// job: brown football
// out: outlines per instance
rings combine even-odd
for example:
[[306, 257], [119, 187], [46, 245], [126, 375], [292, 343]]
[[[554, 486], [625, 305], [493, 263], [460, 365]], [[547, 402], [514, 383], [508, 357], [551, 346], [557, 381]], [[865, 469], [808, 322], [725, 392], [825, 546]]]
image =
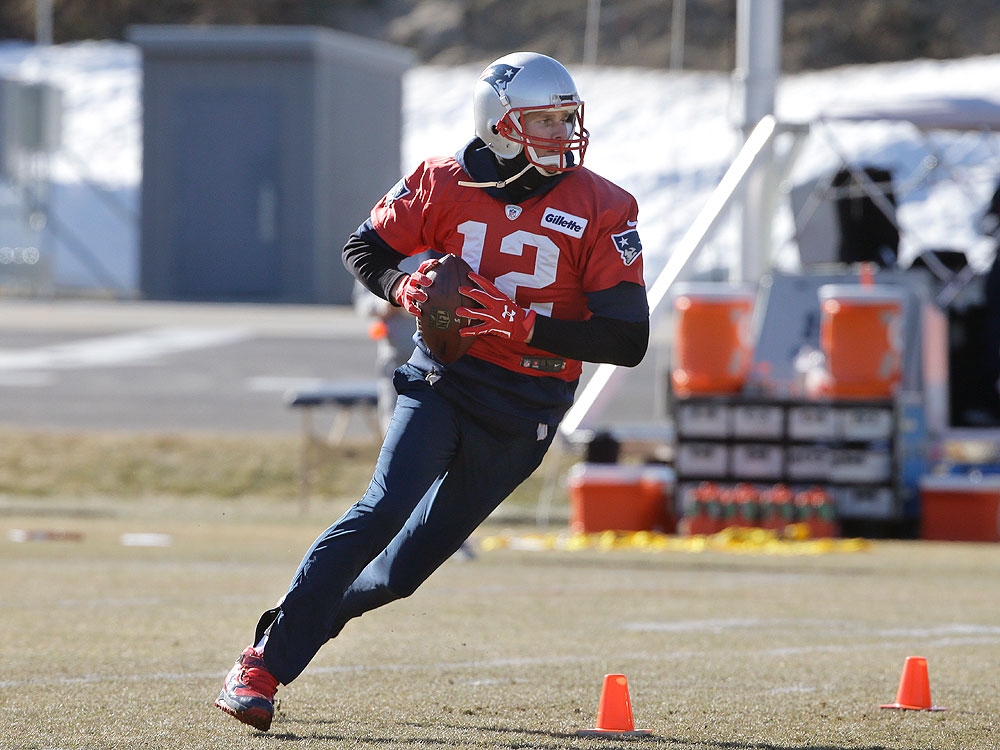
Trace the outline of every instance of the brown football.
[[448, 254], [443, 256], [438, 264], [426, 274], [434, 282], [426, 288], [428, 299], [421, 304], [422, 313], [417, 319], [417, 327], [424, 342], [437, 359], [444, 364], [451, 364], [464, 355], [472, 345], [475, 337], [461, 337], [459, 330], [470, 321], [456, 315], [456, 308], [476, 303], [462, 296], [458, 291], [460, 286], [471, 285], [467, 274], [472, 270], [466, 261], [455, 255]]

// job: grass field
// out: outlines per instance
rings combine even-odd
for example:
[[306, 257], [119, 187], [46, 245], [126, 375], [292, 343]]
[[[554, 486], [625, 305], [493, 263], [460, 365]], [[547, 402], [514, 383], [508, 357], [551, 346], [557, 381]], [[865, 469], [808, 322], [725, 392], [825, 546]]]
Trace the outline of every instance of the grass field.
[[[780, 553], [642, 548], [531, 551], [506, 547], [480, 548], [475, 560], [450, 560], [416, 595], [350, 624], [293, 684], [279, 689], [280, 706], [270, 733], [257, 733], [211, 707], [223, 677], [249, 639], [258, 615], [282, 593], [305, 547], [350, 502], [346, 492], [335, 499], [315, 498], [302, 513], [291, 481], [286, 491], [243, 496], [66, 491], [54, 479], [45, 493], [7, 492], [0, 500], [0, 748], [599, 748], [642, 747], [777, 750], [841, 748], [908, 750], [998, 748], [1000, 739], [1000, 548], [987, 545], [880, 541], [819, 555], [813, 547], [784, 547]], [[594, 726], [603, 675], [627, 674], [637, 728], [653, 730], [641, 739], [581, 738], [575, 732]], [[934, 713], [880, 710], [894, 700], [904, 659], [917, 654], [927, 657], [934, 703], [948, 710]], [[529, 506], [522, 499], [495, 515], [474, 539], [528, 533]], [[50, 532], [49, 541], [15, 541], [41, 532]], [[128, 546], [129, 540], [170, 546]]]

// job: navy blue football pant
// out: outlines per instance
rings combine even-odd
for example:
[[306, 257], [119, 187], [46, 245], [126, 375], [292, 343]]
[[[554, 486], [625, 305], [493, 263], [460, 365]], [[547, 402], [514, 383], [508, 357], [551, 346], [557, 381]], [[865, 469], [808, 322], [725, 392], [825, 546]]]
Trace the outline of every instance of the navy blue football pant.
[[505, 431], [468, 413], [434, 390], [411, 365], [405, 365], [395, 374], [399, 398], [368, 488], [361, 500], [316, 539], [302, 560], [268, 632], [263, 661], [282, 685], [295, 679], [327, 640], [336, 636], [350, 619], [414, 592], [427, 577], [461, 547], [464, 541], [522, 481], [538, 467], [553, 438], [554, 428], [541, 438], [536, 430]]

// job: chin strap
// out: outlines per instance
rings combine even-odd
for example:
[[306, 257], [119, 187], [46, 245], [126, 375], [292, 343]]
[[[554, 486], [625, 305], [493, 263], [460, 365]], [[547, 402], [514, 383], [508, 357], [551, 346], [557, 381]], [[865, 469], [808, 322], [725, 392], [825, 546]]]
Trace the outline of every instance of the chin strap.
[[529, 162], [520, 172], [513, 176], [501, 181], [491, 182], [481, 182], [459, 181], [457, 184], [461, 186], [477, 188], [493, 188], [502, 189], [522, 176], [536, 165]]

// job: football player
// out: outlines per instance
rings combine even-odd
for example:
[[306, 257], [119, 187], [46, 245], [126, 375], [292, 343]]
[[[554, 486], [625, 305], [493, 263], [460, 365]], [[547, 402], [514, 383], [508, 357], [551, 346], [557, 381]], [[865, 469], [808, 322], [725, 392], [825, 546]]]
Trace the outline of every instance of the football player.
[[472, 285], [461, 290], [471, 303], [457, 312], [471, 319], [461, 335], [476, 337], [466, 355], [445, 367], [416, 334], [413, 355], [393, 375], [398, 398], [369, 487], [360, 500], [320, 536], [307, 551], [278, 606], [262, 615], [254, 638], [228, 675], [215, 705], [236, 718], [265, 732], [271, 725], [276, 688], [294, 681], [325, 642], [337, 636], [349, 620], [414, 592], [541, 462], [576, 391], [584, 361], [635, 367], [645, 355], [650, 325], [635, 200], [627, 191], [583, 167], [590, 136], [584, 125], [584, 104], [568, 71], [556, 60], [538, 53], [520, 52], [501, 57], [484, 70], [473, 89], [475, 137], [453, 157], [427, 159], [382, 197], [343, 249], [344, 264], [368, 290], [416, 316], [427, 296], [429, 260], [409, 275], [398, 269], [404, 258], [430, 250], [460, 256], [473, 268]]

